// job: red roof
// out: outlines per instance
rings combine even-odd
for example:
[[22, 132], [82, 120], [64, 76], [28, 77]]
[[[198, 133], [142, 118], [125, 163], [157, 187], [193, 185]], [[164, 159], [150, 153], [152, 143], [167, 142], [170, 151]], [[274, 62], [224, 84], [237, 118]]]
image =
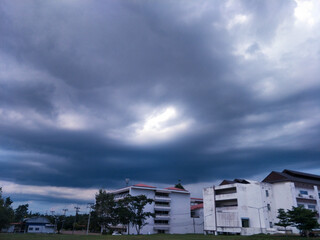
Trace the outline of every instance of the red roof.
[[191, 206], [191, 210], [194, 210], [203, 208], [203, 203], [202, 203], [200, 204], [199, 204]]
[[156, 188], [156, 187], [148, 185], [143, 184], [139, 183], [141, 184], [136, 184], [133, 186], [139, 187], [152, 188]]
[[173, 187], [169, 187], [164, 189], [179, 191], [183, 191], [187, 192], [187, 190], [182, 189]]
[[191, 197], [191, 199], [198, 200], [203, 200], [203, 198], [195, 198]]

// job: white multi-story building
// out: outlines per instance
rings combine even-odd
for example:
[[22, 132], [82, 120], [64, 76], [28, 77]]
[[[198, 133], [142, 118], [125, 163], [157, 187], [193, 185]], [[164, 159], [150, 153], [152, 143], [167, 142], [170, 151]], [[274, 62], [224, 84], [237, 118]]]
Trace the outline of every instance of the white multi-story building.
[[[182, 189], [171, 187], [163, 189], [143, 184], [136, 184], [128, 187], [113, 191], [111, 191], [115, 196], [116, 200], [124, 197], [129, 194], [133, 196], [142, 195], [154, 200], [153, 204], [146, 205], [144, 211], [155, 213], [155, 218], [151, 217], [147, 219], [146, 224], [142, 229], [141, 235], [142, 234], [169, 233], [182, 234], [195, 232], [195, 224], [198, 224], [199, 220], [194, 222], [191, 217], [190, 202], [190, 192]], [[129, 233], [134, 234], [138, 233], [134, 227], [130, 226]], [[124, 230], [128, 235], [128, 229]], [[203, 233], [203, 229], [200, 233]]]
[[204, 190], [204, 230], [209, 233], [228, 234], [235, 234], [248, 235], [260, 233], [266, 233], [271, 226], [272, 229], [270, 214], [271, 208], [270, 206], [271, 200], [270, 196], [271, 188], [270, 184], [262, 183], [254, 181], [250, 181], [241, 179], [236, 179], [233, 181], [228, 181], [224, 180], [219, 186], [206, 188]]
[[[272, 172], [261, 182], [238, 179], [232, 181], [224, 180], [219, 186], [213, 187], [205, 188], [203, 192], [204, 198], [204, 229], [206, 233], [223, 234], [233, 234], [250, 235], [260, 233], [274, 233], [285, 230], [275, 225], [278, 221], [277, 217], [279, 208], [288, 209], [302, 205], [306, 208], [319, 211], [319, 204], [320, 176], [313, 175], [289, 170], [285, 170], [282, 172]], [[297, 228], [291, 228], [291, 232], [298, 233]]]
[[[280, 208], [286, 209], [290, 209], [293, 207], [302, 206], [305, 208], [319, 212], [320, 212], [320, 176], [296, 171], [288, 170], [284, 170], [281, 172], [272, 172], [261, 182], [272, 185], [272, 191], [274, 200], [273, 203], [273, 207], [276, 211], [273, 211], [273, 218], [276, 219], [277, 214], [276, 210]], [[295, 227], [290, 230], [295, 233], [298, 233], [298, 231]], [[277, 227], [277, 229], [282, 230], [281, 228]], [[320, 223], [320, 219], [318, 219], [319, 224]]]

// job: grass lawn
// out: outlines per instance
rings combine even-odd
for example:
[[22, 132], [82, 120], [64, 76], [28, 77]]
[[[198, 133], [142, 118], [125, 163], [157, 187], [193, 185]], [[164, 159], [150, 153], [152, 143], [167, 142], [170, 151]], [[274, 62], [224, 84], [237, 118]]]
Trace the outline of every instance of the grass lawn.
[[[206, 236], [202, 235], [194, 235], [190, 234], [182, 235], [167, 235], [163, 234], [155, 235], [128, 236], [121, 236], [99, 235], [95, 236], [91, 235], [90, 236], [80, 235], [73, 235], [51, 234], [8, 234], [0, 233], [0, 240], [168, 240], [210, 240], [208, 239], [215, 240], [275, 240], [306, 240], [306, 238], [295, 236], [288, 237], [282, 236], [259, 235], [249, 236], [216, 236], [210, 235]], [[308, 238], [311, 239], [320, 239], [320, 238]]]

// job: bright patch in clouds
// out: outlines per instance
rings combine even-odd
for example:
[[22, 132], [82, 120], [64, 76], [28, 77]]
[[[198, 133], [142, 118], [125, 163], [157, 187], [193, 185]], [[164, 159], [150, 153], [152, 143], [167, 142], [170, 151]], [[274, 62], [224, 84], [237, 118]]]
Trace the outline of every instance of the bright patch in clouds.
[[164, 129], [163, 127], [166, 122], [172, 119], [176, 118], [177, 114], [175, 109], [173, 107], [169, 107], [165, 109], [165, 111], [158, 113], [147, 118], [142, 130], [141, 131], [141, 132], [158, 131], [163, 131]]
[[159, 110], [146, 117], [144, 123], [138, 126], [137, 124], [134, 125], [135, 129], [135, 133], [134, 140], [140, 143], [145, 143], [151, 140], [167, 140], [187, 129], [191, 122], [190, 120], [181, 119], [176, 109], [170, 106], [164, 109]]
[[237, 25], [239, 25], [244, 24], [248, 22], [249, 18], [247, 15], [239, 14], [238, 14], [233, 17], [235, 18], [232, 18], [229, 22], [227, 26], [227, 30], [228, 28], [229, 30]]
[[58, 118], [58, 126], [65, 129], [74, 130], [78, 130], [83, 129], [87, 126], [86, 125], [84, 118], [77, 114], [60, 114]]
[[310, 26], [312, 27], [319, 19], [319, 16], [318, 11], [320, 6], [320, 2], [318, 0], [314, 1], [304, 0], [296, 0], [297, 6], [295, 9], [294, 14], [295, 18], [296, 16], [297, 22], [295, 23], [301, 22], [305, 23]]

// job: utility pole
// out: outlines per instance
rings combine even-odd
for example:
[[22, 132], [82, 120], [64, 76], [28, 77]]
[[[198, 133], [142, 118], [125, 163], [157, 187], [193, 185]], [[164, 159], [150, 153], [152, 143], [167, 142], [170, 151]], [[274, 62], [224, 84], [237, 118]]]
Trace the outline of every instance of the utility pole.
[[87, 226], [87, 230], [86, 235], [88, 235], [89, 231], [90, 222], [91, 214], [91, 209], [92, 209], [94, 204], [92, 203], [88, 203], [87, 206], [88, 209], [89, 207], [89, 213]]
[[77, 206], [73, 208], [76, 209], [76, 212], [74, 221], [72, 234], [74, 234], [75, 227], [76, 221], [77, 216], [79, 211], [80, 211], [80, 207]]
[[66, 216], [66, 211], [67, 213], [68, 209], [62, 209], [64, 213], [63, 215]]
[[63, 226], [65, 221], [66, 213], [68, 210], [69, 209], [62, 209], [64, 213], [64, 215], [63, 213], [64, 219], [62, 221], [61, 232], [63, 230]]

